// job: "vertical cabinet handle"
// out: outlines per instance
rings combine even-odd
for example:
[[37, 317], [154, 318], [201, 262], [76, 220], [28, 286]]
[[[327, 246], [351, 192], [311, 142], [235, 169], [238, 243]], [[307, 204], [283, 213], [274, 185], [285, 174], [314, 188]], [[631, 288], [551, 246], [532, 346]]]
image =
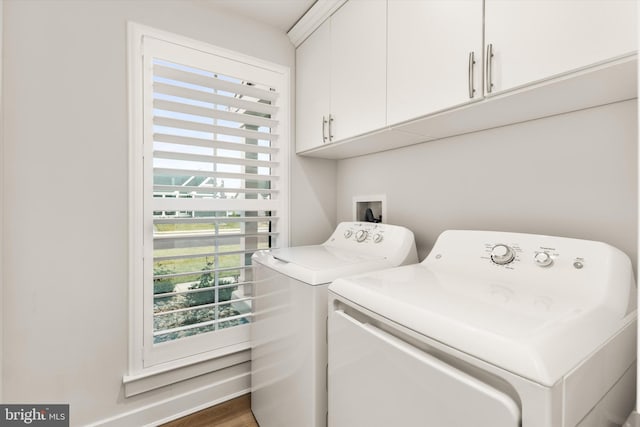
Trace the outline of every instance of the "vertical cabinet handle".
[[330, 142], [333, 141], [332, 124], [334, 120], [334, 119], [330, 113], [329, 116], [329, 124], [328, 122], [329, 130], [329, 140]]
[[475, 93], [474, 82], [474, 66], [475, 64], [474, 53], [473, 51], [469, 53], [468, 66], [468, 84], [469, 98], [473, 98]]
[[486, 93], [492, 93], [493, 88], [492, 77], [492, 59], [494, 55], [493, 52], [493, 47], [492, 43], [487, 45], [486, 66]]
[[322, 140], [324, 144], [327, 140], [325, 129], [328, 122], [324, 115], [322, 118]]

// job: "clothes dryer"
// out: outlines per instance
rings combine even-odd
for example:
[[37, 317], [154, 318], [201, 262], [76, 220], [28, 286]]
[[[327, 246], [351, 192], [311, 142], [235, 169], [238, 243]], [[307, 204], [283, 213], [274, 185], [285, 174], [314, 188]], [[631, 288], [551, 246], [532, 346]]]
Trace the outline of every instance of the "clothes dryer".
[[344, 222], [339, 224], [328, 240], [319, 245], [260, 251], [253, 255], [254, 275], [254, 315], [251, 327], [252, 345], [252, 411], [261, 427], [326, 427], [327, 388], [326, 383], [327, 356], [326, 339], [327, 305], [327, 289], [329, 284], [338, 277], [418, 262], [413, 233], [404, 227], [378, 223]]
[[417, 425], [447, 427], [597, 427], [622, 425], [635, 403], [636, 337], [636, 287], [629, 258], [622, 252], [604, 243], [556, 237], [486, 231], [446, 231], [441, 235], [427, 258], [420, 264], [362, 274], [334, 281], [329, 288], [329, 333], [328, 406], [330, 427], [385, 427], [391, 425]]

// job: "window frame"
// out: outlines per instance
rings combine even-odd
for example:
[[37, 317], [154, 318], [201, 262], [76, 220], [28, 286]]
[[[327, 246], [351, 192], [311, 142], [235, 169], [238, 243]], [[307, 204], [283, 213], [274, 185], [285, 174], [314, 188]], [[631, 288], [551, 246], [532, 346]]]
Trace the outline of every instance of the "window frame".
[[[145, 105], [144, 92], [146, 83], [144, 69], [145, 65], [143, 39], [147, 37], [199, 51], [252, 67], [258, 67], [277, 74], [280, 80], [278, 139], [279, 155], [279, 174], [280, 186], [278, 220], [279, 246], [289, 246], [289, 194], [290, 190], [289, 169], [291, 115], [290, 110], [290, 68], [185, 37], [129, 21], [127, 34], [128, 42], [129, 151], [129, 348], [129, 371], [124, 380], [125, 386], [131, 384], [126, 394], [131, 395], [201, 374], [203, 369], [219, 369], [249, 360], [250, 341], [235, 343], [224, 347], [207, 349], [197, 342], [203, 339], [192, 340], [180, 339], [170, 345], [162, 345], [153, 350], [149, 349], [149, 341], [145, 334], [145, 304], [149, 304], [147, 287], [153, 286], [153, 281], [144, 280], [146, 269], [153, 268], [153, 261], [149, 262], [148, 248], [151, 231], [145, 229], [145, 216], [150, 211], [144, 205], [144, 188], [146, 184], [144, 167], [145, 145], [145, 124], [144, 119]], [[156, 376], [184, 367], [192, 367], [178, 376], [174, 373], [164, 381]], [[145, 365], [145, 358], [154, 362]], [[145, 384], [134, 384], [143, 379]], [[165, 353], [155, 358], [154, 354]], [[192, 369], [195, 364], [200, 369]]]

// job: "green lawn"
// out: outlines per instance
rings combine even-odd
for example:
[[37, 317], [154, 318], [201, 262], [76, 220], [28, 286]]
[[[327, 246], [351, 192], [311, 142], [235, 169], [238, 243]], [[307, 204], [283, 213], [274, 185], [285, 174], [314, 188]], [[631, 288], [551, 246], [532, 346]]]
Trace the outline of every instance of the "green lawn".
[[[211, 255], [189, 258], [183, 258], [154, 262], [154, 271], [161, 271], [174, 273], [189, 272], [196, 272], [197, 274], [189, 276], [184, 276], [166, 279], [175, 285], [179, 283], [199, 280], [198, 279], [203, 269], [208, 269], [207, 264], [215, 262], [214, 248], [209, 245], [204, 247], [178, 248], [154, 250], [154, 257], [177, 255], [187, 255], [207, 253]], [[233, 254], [231, 255], [222, 255], [218, 257], [218, 268], [229, 268], [242, 266], [242, 254]], [[240, 250], [240, 245], [226, 245], [219, 247], [219, 252], [227, 252]], [[233, 275], [236, 272], [222, 272], [221, 277]]]

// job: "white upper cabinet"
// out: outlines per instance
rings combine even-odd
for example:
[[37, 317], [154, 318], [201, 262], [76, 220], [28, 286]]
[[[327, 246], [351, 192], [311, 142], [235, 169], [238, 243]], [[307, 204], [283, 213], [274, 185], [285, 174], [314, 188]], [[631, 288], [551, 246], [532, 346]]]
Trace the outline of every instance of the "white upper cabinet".
[[299, 46], [296, 53], [296, 151], [300, 152], [319, 146], [328, 141], [328, 117], [330, 110], [330, 45], [331, 41], [330, 26], [330, 20], [326, 20], [304, 43]]
[[[485, 0], [485, 40], [486, 50], [491, 45], [493, 56], [487, 69], [486, 91], [492, 94], [542, 80], [605, 60], [632, 53], [637, 49], [637, 1], [631, 0]], [[491, 78], [492, 87], [487, 86]]]
[[386, 122], [386, 0], [350, 0], [331, 17], [331, 125], [332, 141], [338, 141], [371, 131], [385, 126]]
[[368, 132], [386, 125], [386, 0], [351, 0], [342, 6], [296, 49], [296, 113], [296, 151], [301, 152]]
[[388, 124], [394, 124], [472, 101], [482, 99], [483, 41], [483, 0], [388, 0], [388, 62], [387, 69], [388, 99], [387, 110]]
[[[347, 0], [329, 0], [313, 6], [326, 10], [329, 2], [336, 6], [321, 16], [330, 16], [297, 50], [297, 153], [326, 158], [343, 158], [392, 149], [412, 144], [578, 110], [637, 97], [637, 0]], [[310, 13], [310, 21], [317, 22], [317, 14]]]

